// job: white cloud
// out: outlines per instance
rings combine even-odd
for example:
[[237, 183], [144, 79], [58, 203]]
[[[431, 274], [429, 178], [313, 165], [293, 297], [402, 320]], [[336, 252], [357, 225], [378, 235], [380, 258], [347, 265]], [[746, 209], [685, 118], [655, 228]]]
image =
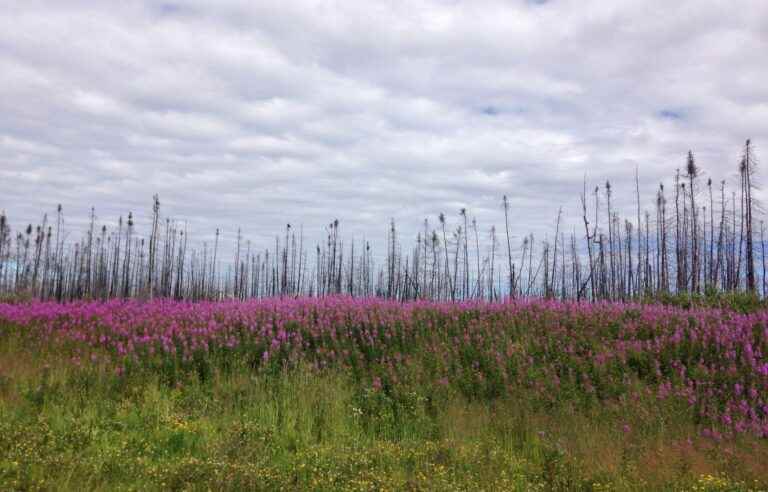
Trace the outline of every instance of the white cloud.
[[357, 2], [294, 1], [278, 2], [221, 1], [96, 3], [75, 1], [17, 3], [0, 17], [0, 204], [15, 225], [34, 221], [61, 201], [74, 227], [94, 204], [100, 217], [110, 221], [132, 209], [139, 217], [150, 212], [152, 193], [160, 192], [164, 213], [187, 219], [199, 237], [210, 237], [219, 226], [231, 237], [239, 226], [253, 239], [266, 241], [287, 223], [303, 223], [309, 236], [338, 216], [347, 235], [382, 238], [388, 218], [395, 217], [405, 236], [415, 235], [426, 216], [435, 224], [439, 211], [454, 217], [466, 205], [485, 229], [502, 222], [501, 195], [510, 195], [516, 235], [551, 232], [558, 206], [578, 225], [578, 197], [585, 174], [592, 185], [611, 179], [618, 206], [633, 210], [634, 168], [638, 166], [647, 207], [660, 180], [668, 183], [690, 147], [704, 170], [716, 180], [732, 175], [745, 137], [754, 139], [759, 157], [768, 138], [768, 69], [763, 58], [768, 49], [768, 3], [759, 0], [671, 2], [628, 0], [618, 2], [563, 0], [510, 2], [501, 0]]

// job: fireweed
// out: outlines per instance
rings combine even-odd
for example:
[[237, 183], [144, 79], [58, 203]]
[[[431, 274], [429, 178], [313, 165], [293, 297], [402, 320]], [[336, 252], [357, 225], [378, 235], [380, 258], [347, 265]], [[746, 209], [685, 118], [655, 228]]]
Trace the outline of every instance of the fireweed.
[[0, 304], [0, 333], [14, 334], [64, 353], [73, 364], [109, 372], [109, 377], [122, 378], [144, 371], [156, 372], [171, 385], [182, 375], [192, 373], [204, 381], [215, 370], [228, 370], [238, 363], [258, 372], [281, 371], [300, 365], [319, 371], [329, 368], [341, 369], [374, 392], [394, 393], [405, 379], [439, 388], [451, 385], [469, 399], [488, 400], [514, 395], [518, 388], [532, 390], [544, 404], [572, 401], [588, 405], [609, 402], [630, 402], [642, 396], [683, 401], [703, 435], [718, 439], [742, 433], [768, 438], [768, 311], [744, 314], [712, 309], [685, 310], [670, 306], [609, 303], [577, 303], [537, 300], [493, 304], [478, 302], [450, 303], [424, 302], [399, 303], [385, 300], [338, 297], [321, 299], [275, 299], [245, 302], [110, 301], [106, 302]]

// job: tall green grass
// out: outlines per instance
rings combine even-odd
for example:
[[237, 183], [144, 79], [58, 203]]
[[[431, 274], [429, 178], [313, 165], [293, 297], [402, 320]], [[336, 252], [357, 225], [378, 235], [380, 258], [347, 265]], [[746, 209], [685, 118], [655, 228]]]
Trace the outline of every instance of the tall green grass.
[[97, 367], [76, 368], [55, 353], [23, 344], [17, 336], [0, 337], [0, 489], [16, 490], [638, 490], [759, 490], [767, 486], [768, 444], [750, 437], [719, 443], [699, 438], [686, 405], [672, 399], [660, 406], [655, 397], [600, 406], [576, 403], [546, 404], [527, 391], [491, 401], [469, 401], [448, 386], [407, 384], [398, 389], [366, 387], [334, 369], [319, 374], [301, 367], [287, 372], [256, 375], [245, 367], [214, 368], [204, 381], [196, 372], [181, 375], [172, 386], [158, 375], [139, 373], [120, 378]]

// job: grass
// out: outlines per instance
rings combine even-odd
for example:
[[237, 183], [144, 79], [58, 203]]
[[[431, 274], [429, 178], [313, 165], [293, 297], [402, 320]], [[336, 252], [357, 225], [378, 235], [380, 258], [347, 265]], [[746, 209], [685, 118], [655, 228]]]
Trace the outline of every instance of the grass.
[[658, 303], [687, 309], [698, 308], [716, 308], [741, 313], [753, 313], [768, 308], [767, 298], [762, 298], [756, 293], [738, 291], [732, 292], [723, 292], [708, 288], [704, 293], [689, 293], [685, 292], [675, 293], [660, 293], [656, 295], [647, 297], [643, 301], [647, 303]]
[[766, 441], [744, 435], [719, 443], [699, 437], [686, 404], [649, 398], [601, 405], [543, 402], [527, 390], [490, 401], [467, 399], [448, 386], [403, 383], [397, 388], [364, 386], [339, 370], [316, 371], [301, 367], [276, 373], [255, 373], [238, 364], [225, 370], [215, 367], [204, 381], [191, 371], [171, 385], [150, 373], [137, 373], [120, 378], [98, 367], [75, 367], [56, 353], [13, 334], [0, 337], [0, 488], [18, 490], [223, 490], [759, 490], [767, 487], [768, 449]]

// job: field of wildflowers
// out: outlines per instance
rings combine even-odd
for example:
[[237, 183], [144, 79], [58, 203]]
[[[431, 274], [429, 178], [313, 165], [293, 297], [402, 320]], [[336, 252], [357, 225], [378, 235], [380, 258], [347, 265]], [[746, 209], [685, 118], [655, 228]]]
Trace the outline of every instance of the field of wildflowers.
[[583, 303], [535, 300], [500, 303], [407, 302], [333, 297], [322, 299], [274, 299], [244, 302], [109, 301], [63, 304], [39, 302], [0, 304], [0, 487], [5, 488], [139, 488], [227, 488], [349, 490], [411, 489], [460, 490], [634, 489], [759, 490], [768, 485], [768, 311], [743, 314], [723, 309], [685, 308], [655, 304]]

